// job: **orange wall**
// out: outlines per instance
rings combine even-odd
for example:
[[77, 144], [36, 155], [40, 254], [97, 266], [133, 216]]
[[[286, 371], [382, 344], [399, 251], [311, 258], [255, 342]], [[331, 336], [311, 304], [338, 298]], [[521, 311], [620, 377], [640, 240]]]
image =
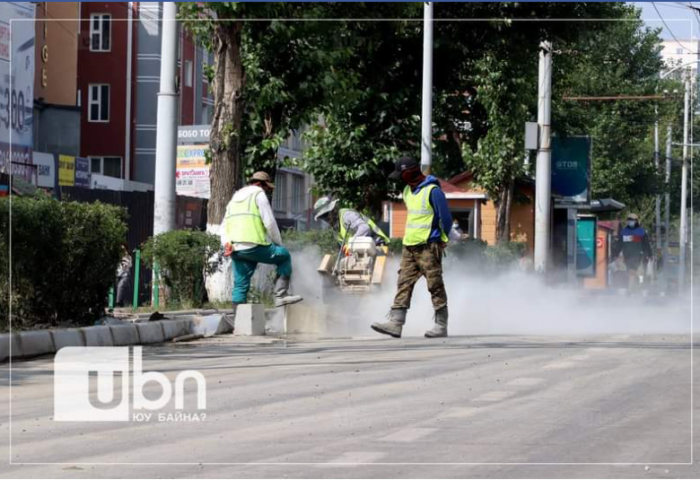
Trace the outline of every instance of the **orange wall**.
[[[77, 64], [79, 24], [77, 19], [79, 9], [78, 2], [39, 2], [36, 9], [35, 46], [35, 75], [34, 98], [43, 98], [46, 103], [64, 105], [76, 105], [77, 95]], [[48, 18], [48, 21], [41, 21]]]
[[[530, 255], [534, 250], [534, 199], [529, 191], [521, 191], [530, 198], [530, 203], [513, 205], [511, 213], [511, 241], [527, 241], [527, 248]], [[485, 201], [480, 207], [481, 218], [480, 233], [481, 239], [492, 245], [496, 243], [496, 209], [493, 201]], [[404, 236], [407, 213], [405, 206], [402, 202], [393, 202], [391, 215], [392, 225], [391, 237], [400, 238]], [[449, 208], [475, 208], [475, 200], [454, 200], [448, 200]], [[471, 190], [472, 193], [478, 190]]]

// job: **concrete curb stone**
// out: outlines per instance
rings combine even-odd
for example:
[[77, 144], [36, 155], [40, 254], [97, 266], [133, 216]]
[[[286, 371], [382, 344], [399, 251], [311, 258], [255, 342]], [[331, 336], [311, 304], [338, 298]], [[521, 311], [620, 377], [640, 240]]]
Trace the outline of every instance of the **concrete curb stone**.
[[121, 346], [136, 345], [140, 343], [139, 333], [137, 327], [133, 324], [125, 324], [123, 325], [113, 325], [109, 326], [113, 341], [114, 346]]
[[109, 326], [93, 326], [91, 327], [84, 327], [80, 329], [84, 336], [85, 342], [85, 346], [93, 347], [106, 346], [114, 346], [113, 338]]
[[85, 346], [85, 340], [82, 332], [78, 329], [62, 329], [58, 330], [50, 330], [54, 344], [56, 352], [65, 347], [74, 347]]
[[171, 340], [176, 337], [187, 335], [190, 333], [190, 325], [191, 321], [186, 319], [176, 319], [172, 320], [165, 320], [161, 322], [164, 335], [164, 340]]
[[44, 355], [56, 352], [51, 334], [49, 330], [36, 330], [34, 331], [24, 331], [18, 333], [20, 348], [23, 357], [27, 357]]
[[142, 344], [146, 344], [161, 343], [165, 340], [162, 323], [161, 321], [154, 321], [156, 322], [138, 323], [135, 324]]
[[10, 349], [13, 358], [21, 357], [21, 350], [19, 342], [19, 338], [18, 334], [14, 333], [12, 334], [6, 333], [4, 334], [0, 334], [0, 362], [3, 362], [9, 359], [10, 355]]

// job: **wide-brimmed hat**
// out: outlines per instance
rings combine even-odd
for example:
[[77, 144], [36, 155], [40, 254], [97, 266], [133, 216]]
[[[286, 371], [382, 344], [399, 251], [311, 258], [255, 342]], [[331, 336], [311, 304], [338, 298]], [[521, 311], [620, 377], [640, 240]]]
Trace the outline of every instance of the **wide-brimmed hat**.
[[274, 183], [273, 183], [269, 174], [263, 171], [258, 171], [253, 174], [250, 179], [252, 181], [260, 181], [266, 183], [269, 187], [274, 189], [275, 188]]
[[317, 221], [321, 217], [326, 214], [334, 210], [339, 200], [334, 200], [328, 196], [324, 196], [317, 200], [314, 206], [314, 220]]

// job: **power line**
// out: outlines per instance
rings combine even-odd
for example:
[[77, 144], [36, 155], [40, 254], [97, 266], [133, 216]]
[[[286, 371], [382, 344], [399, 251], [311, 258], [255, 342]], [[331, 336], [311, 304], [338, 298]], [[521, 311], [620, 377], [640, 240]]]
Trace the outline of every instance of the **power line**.
[[651, 2], [652, 5], [655, 10], [659, 16], [660, 19], [668, 31], [669, 33], [680, 47], [693, 54], [697, 55], [698, 53], [699, 52], [694, 52], [683, 45], [677, 38], [664, 19], [660, 12], [658, 8], [656, 7], [655, 2]]

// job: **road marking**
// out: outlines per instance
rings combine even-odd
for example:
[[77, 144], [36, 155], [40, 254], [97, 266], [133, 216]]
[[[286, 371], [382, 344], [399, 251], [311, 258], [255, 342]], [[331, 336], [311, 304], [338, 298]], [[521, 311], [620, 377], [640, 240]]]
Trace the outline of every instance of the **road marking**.
[[373, 463], [387, 455], [382, 452], [376, 452], [358, 451], [356, 452], [347, 452], [329, 462], [318, 464], [318, 467], [339, 467], [358, 466], [352, 464]]
[[445, 414], [445, 417], [450, 418], [464, 418], [472, 416], [479, 412], [479, 408], [473, 407], [465, 407], [463, 408], [455, 409], [450, 411]]
[[580, 354], [579, 355], [575, 355], [570, 357], [571, 360], [585, 360], [590, 358], [590, 355]]
[[507, 383], [507, 385], [518, 386], [532, 386], [537, 385], [545, 381], [543, 378], [530, 378], [524, 377], [526, 378], [519, 378]]
[[407, 428], [396, 432], [379, 439], [380, 441], [397, 442], [413, 442], [434, 432], [438, 429], [430, 428]]
[[515, 392], [507, 391], [492, 391], [494, 392], [489, 392], [481, 395], [472, 401], [484, 401], [489, 402], [502, 400], [514, 395]]
[[560, 361], [562, 362], [557, 362], [544, 366], [543, 369], [563, 369], [571, 367], [577, 365], [573, 362], [567, 361]]

